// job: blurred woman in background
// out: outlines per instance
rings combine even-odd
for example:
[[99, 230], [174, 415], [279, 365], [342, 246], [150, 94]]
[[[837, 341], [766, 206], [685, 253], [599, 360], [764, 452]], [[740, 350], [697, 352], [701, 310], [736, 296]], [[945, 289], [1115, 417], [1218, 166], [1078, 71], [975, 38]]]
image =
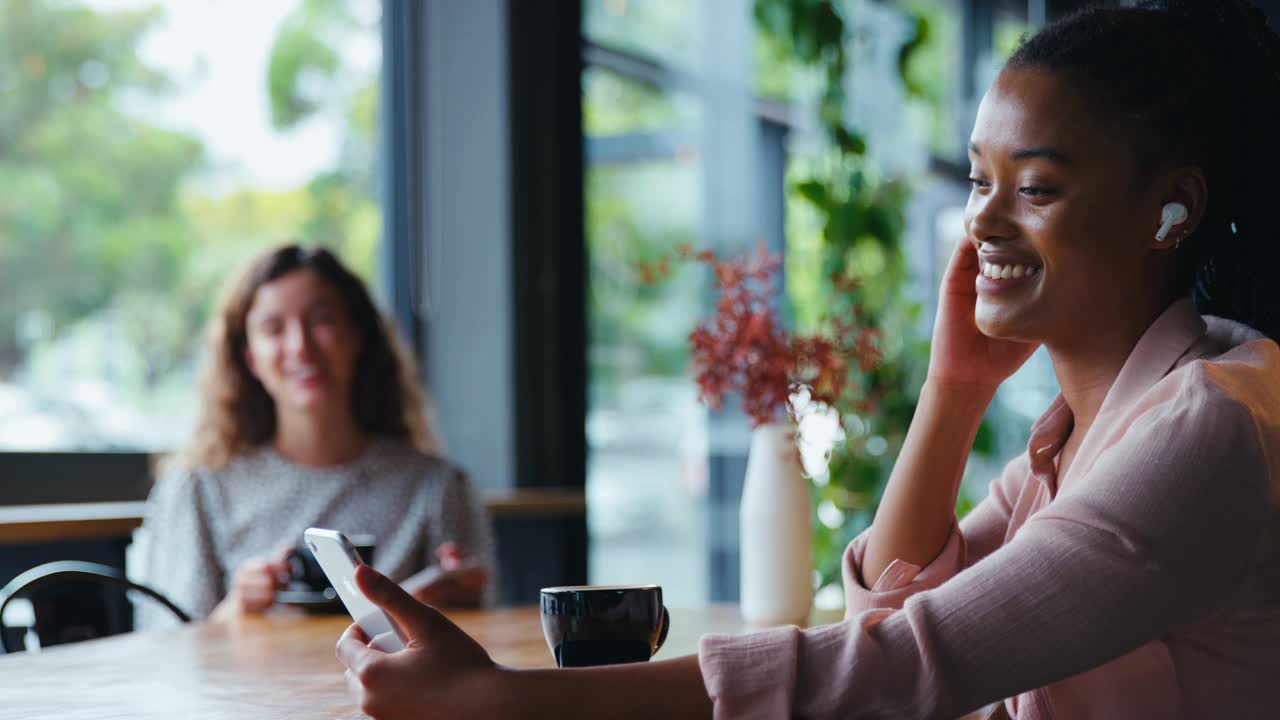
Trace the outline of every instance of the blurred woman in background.
[[309, 526], [320, 526], [375, 537], [374, 565], [426, 603], [445, 606], [480, 605], [491, 577], [492, 547], [490, 523], [465, 474], [443, 458], [411, 356], [373, 302], [365, 285], [328, 251], [291, 245], [276, 248], [255, 259], [226, 291], [210, 324], [210, 351], [197, 427], [191, 447], [174, 458], [150, 495], [146, 511], [142, 578], [197, 618], [223, 619], [267, 610], [288, 577], [287, 556]]

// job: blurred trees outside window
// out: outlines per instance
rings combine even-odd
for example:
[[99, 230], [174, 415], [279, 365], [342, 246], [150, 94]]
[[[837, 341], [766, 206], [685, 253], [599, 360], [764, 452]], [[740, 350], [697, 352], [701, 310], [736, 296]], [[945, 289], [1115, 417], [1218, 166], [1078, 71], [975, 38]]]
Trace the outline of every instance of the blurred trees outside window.
[[234, 0], [212, 3], [119, 0], [8, 0], [0, 6], [0, 188], [0, 402], [0, 450], [170, 449], [185, 441], [193, 419], [205, 321], [226, 278], [249, 257], [271, 245], [289, 241], [327, 244], [372, 282], [382, 221], [376, 194], [378, 79], [381, 64], [380, 3], [376, 0]]

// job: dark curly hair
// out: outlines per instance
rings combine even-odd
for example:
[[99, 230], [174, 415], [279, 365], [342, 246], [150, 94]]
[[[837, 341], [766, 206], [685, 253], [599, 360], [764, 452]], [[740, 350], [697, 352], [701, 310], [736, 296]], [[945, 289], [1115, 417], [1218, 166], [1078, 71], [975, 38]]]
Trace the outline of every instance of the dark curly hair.
[[1024, 41], [1006, 67], [1044, 70], [1060, 75], [1095, 102], [1101, 114], [1132, 131], [1140, 167], [1151, 173], [1171, 164], [1198, 166], [1205, 173], [1210, 197], [1202, 223], [1180, 246], [1177, 264], [1179, 288], [1191, 294], [1200, 312], [1241, 321], [1273, 339], [1280, 337], [1280, 283], [1270, 275], [1280, 268], [1280, 218], [1275, 211], [1280, 194], [1280, 40], [1258, 8], [1242, 0], [1152, 0], [1133, 7], [1090, 7], [1056, 21]]
[[269, 442], [275, 434], [277, 421], [274, 403], [245, 360], [247, 341], [246, 320], [259, 287], [303, 268], [313, 271], [338, 292], [351, 321], [361, 338], [361, 348], [355, 362], [352, 396], [353, 414], [358, 426], [368, 434], [404, 440], [424, 452], [440, 453], [440, 444], [432, 426], [430, 408], [420, 384], [412, 356], [389, 320], [378, 311], [363, 282], [326, 249], [284, 245], [271, 250], [256, 258], [225, 289], [209, 327], [209, 357], [202, 384], [199, 418], [192, 445], [175, 460], [181, 465], [197, 465], [215, 469], [223, 466], [234, 456]]

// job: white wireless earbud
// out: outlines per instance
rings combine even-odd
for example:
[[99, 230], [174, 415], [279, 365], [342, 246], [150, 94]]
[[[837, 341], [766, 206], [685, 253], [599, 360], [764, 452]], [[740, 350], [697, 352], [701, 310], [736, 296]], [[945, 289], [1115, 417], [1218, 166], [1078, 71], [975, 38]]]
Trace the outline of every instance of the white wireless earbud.
[[1161, 224], [1155, 235], [1156, 242], [1164, 242], [1167, 236], [1174, 226], [1184, 222], [1188, 216], [1188, 211], [1185, 205], [1176, 202], [1165, 204], [1162, 209]]

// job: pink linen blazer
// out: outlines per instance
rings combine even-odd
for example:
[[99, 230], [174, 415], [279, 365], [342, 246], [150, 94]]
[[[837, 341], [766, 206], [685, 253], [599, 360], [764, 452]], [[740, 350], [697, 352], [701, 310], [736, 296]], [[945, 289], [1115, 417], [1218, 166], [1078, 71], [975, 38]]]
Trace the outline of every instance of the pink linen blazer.
[[1010, 715], [1020, 720], [1187, 720], [1280, 718], [1280, 468], [1280, 347], [1244, 325], [1216, 318], [1201, 318], [1190, 301], [1178, 301], [1153, 322], [1127, 360], [1065, 477], [1058, 477], [1056, 459], [1073, 423], [1070, 409], [1059, 396], [1034, 426], [1026, 452], [1008, 464], [984, 501], [954, 529], [938, 557], [924, 568], [895, 560], [868, 589], [860, 573], [866, 535], [855, 538], [845, 553], [846, 621], [806, 630], [790, 627], [741, 636], [706, 636], [700, 644], [700, 666], [718, 718], [953, 718], [1002, 699]]

